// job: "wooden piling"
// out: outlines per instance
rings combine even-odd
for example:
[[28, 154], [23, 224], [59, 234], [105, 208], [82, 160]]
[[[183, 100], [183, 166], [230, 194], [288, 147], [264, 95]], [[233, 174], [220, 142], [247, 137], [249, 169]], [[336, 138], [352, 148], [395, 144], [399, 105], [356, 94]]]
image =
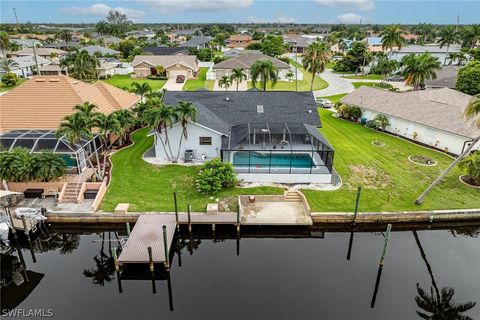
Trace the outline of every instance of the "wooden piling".
[[390, 238], [392, 225], [388, 223], [385, 238], [384, 245], [383, 247], [379, 265], [378, 269], [377, 274], [374, 291], [373, 296], [371, 302], [371, 308], [374, 308], [378, 291], [384, 263], [386, 252], [388, 244]]
[[164, 252], [165, 256], [165, 260], [164, 264], [166, 269], [169, 269], [169, 256], [167, 240], [167, 229], [166, 225], [164, 225], [162, 226], [163, 234]]
[[112, 256], [114, 260], [115, 271], [118, 272], [119, 270], [119, 265], [117, 255], [117, 249], [116, 247], [112, 247], [111, 252]]
[[387, 227], [384, 244], [380, 261], [379, 266], [383, 267], [386, 253], [388, 244], [390, 238], [392, 225], [388, 223]]
[[176, 192], [173, 193], [174, 201], [175, 213], [176, 223], [177, 231], [181, 230], [180, 229], [179, 219], [178, 212], [177, 196]]
[[22, 216], [21, 218], [24, 229], [24, 232], [27, 237], [27, 240], [30, 242], [31, 241], [29, 233], [27, 224], [25, 216]]
[[17, 236], [15, 226], [14, 228], [13, 218], [11, 214], [10, 209], [11, 208], [7, 207], [5, 209], [8, 216], [9, 216], [10, 222], [10, 227], [14, 240], [17, 240]]
[[127, 236], [129, 237], [131, 232], [130, 223], [128, 222], [126, 222], [126, 226]]
[[236, 225], [237, 233], [241, 232], [240, 231], [240, 201], [238, 201], [237, 214], [236, 221]]
[[146, 249], [148, 250], [149, 262], [150, 271], [153, 273], [154, 271], [154, 266], [152, 252], [152, 248], [150, 246]]
[[188, 229], [191, 234], [192, 229], [191, 216], [191, 205], [188, 205], [187, 210], [188, 225]]

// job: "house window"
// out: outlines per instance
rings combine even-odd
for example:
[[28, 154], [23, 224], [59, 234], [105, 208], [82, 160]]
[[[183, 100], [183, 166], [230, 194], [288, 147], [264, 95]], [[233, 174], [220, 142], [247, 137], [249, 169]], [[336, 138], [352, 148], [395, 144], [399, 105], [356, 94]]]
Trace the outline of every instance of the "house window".
[[202, 145], [212, 145], [212, 138], [210, 137], [200, 137], [199, 140], [199, 144]]

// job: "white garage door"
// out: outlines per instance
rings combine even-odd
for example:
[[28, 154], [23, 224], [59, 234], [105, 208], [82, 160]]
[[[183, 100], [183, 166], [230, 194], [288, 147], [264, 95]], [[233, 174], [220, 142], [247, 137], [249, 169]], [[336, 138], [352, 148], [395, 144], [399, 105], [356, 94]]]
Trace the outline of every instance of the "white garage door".
[[189, 74], [188, 70], [184, 70], [186, 69], [182, 70], [169, 70], [169, 77], [175, 77], [179, 75], [184, 75], [182, 76], [188, 77], [189, 75]]

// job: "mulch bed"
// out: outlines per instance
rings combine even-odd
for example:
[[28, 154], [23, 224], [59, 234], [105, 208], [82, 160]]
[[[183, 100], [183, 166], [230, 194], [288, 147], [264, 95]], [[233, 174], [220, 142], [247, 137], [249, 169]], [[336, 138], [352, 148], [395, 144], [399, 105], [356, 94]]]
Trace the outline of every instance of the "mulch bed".
[[408, 159], [412, 162], [416, 164], [428, 166], [433, 166], [437, 164], [437, 162], [436, 160], [429, 157], [427, 157], [419, 155], [413, 155], [408, 157]]
[[462, 175], [464, 176], [460, 176], [460, 180], [466, 184], [472, 187], [476, 188], [480, 188], [480, 184], [475, 183], [475, 182], [471, 177], [467, 175]]

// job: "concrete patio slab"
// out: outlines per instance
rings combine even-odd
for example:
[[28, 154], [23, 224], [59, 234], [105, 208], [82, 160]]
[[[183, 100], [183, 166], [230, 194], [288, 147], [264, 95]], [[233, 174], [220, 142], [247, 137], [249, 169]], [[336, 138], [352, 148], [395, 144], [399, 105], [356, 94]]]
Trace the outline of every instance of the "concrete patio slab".
[[243, 204], [243, 210], [241, 218], [241, 224], [244, 225], [312, 225], [312, 219], [305, 211], [303, 204], [300, 202], [271, 202], [264, 201], [258, 202]]

